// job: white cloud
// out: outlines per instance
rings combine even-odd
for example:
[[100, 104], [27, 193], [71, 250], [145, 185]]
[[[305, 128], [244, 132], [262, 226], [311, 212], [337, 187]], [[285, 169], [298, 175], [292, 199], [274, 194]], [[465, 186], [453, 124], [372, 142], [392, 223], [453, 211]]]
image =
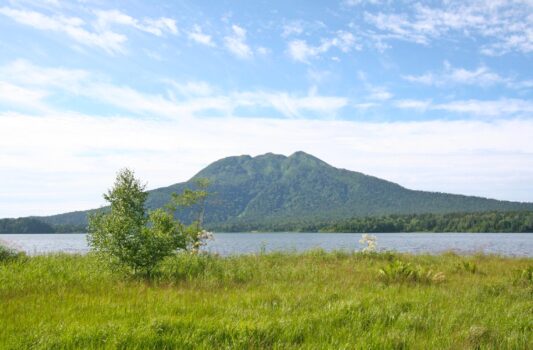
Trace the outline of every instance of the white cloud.
[[111, 30], [110, 25], [115, 24], [130, 26], [139, 30], [159, 36], [166, 32], [177, 34], [178, 32], [175, 21], [169, 18], [162, 17], [157, 19], [146, 19], [139, 21], [117, 10], [107, 11], [96, 11], [96, 30], [92, 31], [84, 20], [78, 17], [69, 17], [61, 15], [49, 16], [39, 12], [27, 10], [20, 10], [7, 7], [0, 7], [0, 13], [22, 24], [30, 26], [39, 30], [57, 32], [66, 35], [78, 43], [87, 46], [100, 48], [110, 54], [125, 53], [124, 45], [127, 40], [126, 36]]
[[533, 116], [533, 102], [527, 100], [503, 98], [498, 100], [476, 100], [474, 99], [462, 101], [455, 101], [447, 103], [435, 104], [432, 108], [434, 109], [457, 113], [465, 113], [483, 116], [495, 117], [500, 116], [506, 116], [518, 114], [529, 116]]
[[[227, 115], [232, 114], [238, 107], [262, 107], [271, 108], [290, 118], [310, 116], [325, 118], [335, 116], [337, 111], [348, 104], [347, 98], [335, 96], [323, 96], [312, 93], [306, 95], [292, 94], [282, 91], [230, 91], [223, 94], [207, 83], [198, 81], [178, 82], [170, 80], [164, 80], [174, 88], [168, 96], [146, 93], [127, 86], [116, 85], [82, 70], [72, 70], [64, 68], [43, 68], [26, 61], [16, 61], [0, 68], [0, 78], [10, 82], [11, 96], [17, 96], [16, 89], [20, 89], [22, 96], [31, 97], [38, 103], [44, 103], [44, 98], [50, 95], [58, 94], [64, 97], [73, 96], [85, 98], [112, 106], [131, 113], [154, 117], [177, 118], [185, 118], [214, 111]], [[47, 94], [38, 94], [36, 89], [44, 90]], [[174, 96], [173, 91], [178, 93], [180, 97]]]
[[180, 95], [187, 96], [205, 96], [214, 94], [214, 88], [209, 83], [202, 81], [195, 81], [179, 82], [172, 80], [165, 80], [165, 82], [171, 85], [175, 91], [177, 91]]
[[[395, 14], [388, 14], [380, 13], [374, 14], [366, 12], [365, 15], [365, 20], [388, 34], [386, 38], [400, 39], [410, 41], [421, 44], [428, 44], [428, 34], [424, 32], [429, 28], [421, 28], [425, 26], [410, 22], [405, 15]], [[381, 40], [383, 36], [378, 36]]]
[[260, 46], [261, 47], [258, 47], [256, 51], [259, 55], [263, 55], [263, 56], [267, 55], [271, 53], [271, 50], [268, 48]]
[[533, 120], [500, 120], [496, 122], [470, 121], [446, 121], [371, 123], [343, 121], [226, 118], [175, 120], [160, 120], [93, 116], [63, 113], [45, 113], [35, 116], [2, 112], [0, 116], [0, 217], [58, 213], [71, 210], [97, 207], [102, 204], [101, 194], [109, 187], [117, 170], [125, 166], [135, 169], [138, 175], [153, 188], [186, 180], [209, 163], [223, 157], [244, 154], [255, 155], [270, 152], [288, 154], [301, 150], [311, 153], [335, 166], [370, 174], [394, 181], [410, 188], [471, 194], [518, 200], [533, 200], [533, 145], [530, 140], [533, 130]]
[[391, 99], [393, 96], [393, 94], [383, 87], [370, 87], [370, 93], [368, 96], [369, 99], [383, 101]]
[[385, 2], [385, 0], [344, 0], [343, 3], [344, 5], [349, 6], [357, 6], [365, 4], [371, 4], [376, 5]]
[[22, 84], [32, 86], [38, 86], [59, 87], [71, 90], [71, 92], [76, 92], [80, 82], [89, 78], [90, 73], [84, 70], [65, 68], [57, 68], [39, 67], [26, 60], [19, 59], [9, 63], [4, 66], [0, 67], [0, 79], [7, 80], [18, 84]]
[[401, 77], [406, 80], [414, 83], [418, 83], [426, 85], [439, 85], [440, 81], [439, 80], [439, 84], [437, 80], [433, 73], [425, 73], [421, 75], [405, 75]]
[[81, 18], [73, 17], [56, 16], [52, 17], [33, 11], [19, 10], [5, 7], [1, 7], [0, 13], [18, 22], [40, 30], [44, 30], [58, 32], [62, 33], [79, 43], [84, 45], [97, 47], [104, 50], [109, 53], [119, 53], [124, 51], [123, 45], [127, 39], [127, 36], [110, 31], [92, 32], [84, 28], [85, 23]]
[[0, 81], [0, 105], [4, 104], [13, 107], [20, 107], [24, 109], [30, 108], [36, 111], [42, 111], [48, 109], [44, 101], [48, 94], [46, 91], [22, 87], [6, 82]]
[[293, 21], [283, 26], [282, 37], [286, 37], [294, 35], [298, 35], [302, 34], [304, 30], [303, 25], [301, 21]]
[[332, 48], [336, 48], [345, 53], [349, 52], [353, 49], [360, 50], [361, 46], [357, 42], [355, 37], [352, 33], [345, 31], [337, 31], [334, 37], [322, 39], [320, 45], [316, 46], [309, 45], [305, 40], [293, 40], [288, 43], [288, 53], [293, 60], [308, 63], [310, 59], [315, 58], [327, 52]]
[[285, 116], [293, 118], [300, 118], [304, 116], [306, 111], [321, 117], [328, 117], [335, 116], [336, 112], [349, 104], [347, 98], [332, 96], [322, 96], [311, 94], [304, 96], [297, 96], [282, 92], [260, 92], [248, 92], [238, 93], [234, 95], [237, 104], [243, 106], [254, 105], [274, 108]]
[[129, 26], [137, 29], [157, 36], [161, 36], [166, 32], [173, 34], [178, 34], [178, 29], [175, 20], [165, 17], [155, 19], [147, 18], [142, 20], [138, 20], [118, 10], [100, 10], [95, 11], [96, 17], [96, 26], [102, 31], [108, 31], [112, 25], [118, 25]]
[[238, 58], [245, 59], [251, 58], [253, 56], [253, 52], [249, 45], [246, 42], [246, 30], [239, 26], [234, 24], [232, 27], [232, 34], [224, 37], [224, 42], [227, 49]]
[[517, 115], [527, 117], [533, 116], [533, 102], [527, 100], [517, 99], [503, 98], [496, 100], [479, 100], [475, 99], [454, 101], [443, 103], [434, 103], [424, 100], [400, 100], [396, 102], [396, 107], [407, 109], [432, 110], [437, 110], [454, 113], [468, 114], [483, 117], [507, 117]]
[[396, 107], [404, 109], [414, 109], [422, 111], [426, 110], [431, 105], [431, 101], [423, 100], [418, 100], [407, 99], [403, 100], [399, 100], [395, 102]]
[[355, 103], [351, 105], [353, 107], [359, 110], [366, 110], [379, 106], [374, 102], [363, 102], [359, 103]]
[[485, 38], [489, 43], [480, 46], [481, 53], [492, 55], [500, 55], [510, 52], [533, 53], [532, 29], [533, 19], [531, 15], [533, 4], [529, 1], [490, 1], [477, 0], [473, 1], [445, 1], [442, 7], [431, 7], [416, 3], [410, 10], [403, 13], [365, 13], [365, 20], [382, 32], [377, 34], [369, 33], [370, 37], [374, 37], [380, 40], [393, 39], [404, 40], [422, 44], [429, 44], [432, 39], [455, 35], [470, 37], [477, 35]]
[[204, 33], [199, 25], [194, 25], [193, 28], [188, 34], [189, 39], [190, 39], [198, 43], [208, 46], [214, 47], [215, 45], [210, 35]]
[[[347, 97], [318, 95], [313, 88], [306, 94], [291, 93], [284, 91], [267, 91], [263, 90], [245, 91], [222, 91], [205, 82], [197, 81], [178, 82], [171, 80], [164, 81], [172, 87], [167, 95], [146, 93], [128, 86], [116, 85], [98, 76], [93, 75], [86, 71], [77, 69], [40, 67], [23, 60], [17, 60], [0, 68], [0, 79], [3, 94], [0, 99], [9, 105], [23, 107], [25, 111], [32, 107], [38, 111], [53, 108], [46, 104], [47, 100], [55, 96], [83, 98], [112, 106], [126, 112], [154, 117], [174, 118], [188, 118], [200, 115], [209, 116], [214, 110], [216, 115], [232, 115], [239, 107], [256, 108], [270, 108], [289, 118], [326, 118], [335, 117], [340, 110], [349, 106], [355, 106]], [[484, 117], [533, 116], [533, 102], [524, 99], [502, 98], [495, 100], [461, 100], [439, 103], [428, 100], [410, 100], [406, 99], [393, 101], [391, 105], [403, 109], [416, 109], [422, 111], [440, 111]], [[367, 100], [355, 108], [369, 108], [377, 105], [373, 102], [390, 100], [394, 95], [384, 87], [370, 85], [363, 81], [368, 91]]]
[[292, 59], [298, 61], [304, 62], [308, 62], [308, 58], [317, 56], [321, 52], [316, 48], [310, 46], [303, 40], [294, 40], [288, 43], [288, 52]]
[[433, 73], [429, 72], [418, 76], [414, 75], [408, 75], [402, 76], [405, 80], [426, 85], [432, 85], [437, 86], [461, 84], [466, 85], [477, 85], [483, 87], [487, 87], [499, 84], [503, 84], [512, 86], [515, 83], [509, 78], [505, 78], [492, 71], [486, 66], [482, 65], [473, 70], [469, 70], [464, 68], [457, 68], [453, 67], [447, 62], [445, 62], [443, 71], [439, 73]]

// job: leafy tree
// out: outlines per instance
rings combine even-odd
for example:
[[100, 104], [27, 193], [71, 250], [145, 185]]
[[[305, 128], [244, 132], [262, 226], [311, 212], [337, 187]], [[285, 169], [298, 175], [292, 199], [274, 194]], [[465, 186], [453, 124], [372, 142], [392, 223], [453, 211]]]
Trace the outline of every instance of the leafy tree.
[[175, 195], [172, 204], [163, 209], [157, 209], [147, 213], [145, 207], [147, 196], [144, 185], [135, 177], [134, 172], [128, 169], [122, 169], [117, 175], [113, 188], [104, 194], [104, 198], [110, 205], [109, 211], [92, 214], [89, 219], [89, 233], [88, 238], [90, 247], [113, 263], [128, 268], [135, 274], [139, 273], [151, 275], [159, 262], [166, 257], [175, 253], [179, 250], [184, 250], [191, 246], [194, 238], [200, 236], [200, 222], [194, 225], [186, 226], [174, 218], [174, 211], [176, 204], [193, 206], [198, 200], [207, 196], [207, 191], [200, 193], [189, 190], [181, 195]]

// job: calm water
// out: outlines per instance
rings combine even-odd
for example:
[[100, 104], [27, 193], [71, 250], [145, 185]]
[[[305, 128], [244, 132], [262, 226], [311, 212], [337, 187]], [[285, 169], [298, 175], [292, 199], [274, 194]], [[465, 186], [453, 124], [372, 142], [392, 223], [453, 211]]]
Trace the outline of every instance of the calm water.
[[[503, 234], [489, 233], [383, 233], [376, 235], [379, 249], [415, 253], [438, 253], [451, 250], [462, 254], [482, 252], [511, 256], [524, 256], [533, 257], [533, 234], [523, 233], [509, 233]], [[326, 250], [359, 250], [363, 247], [358, 242], [362, 234], [342, 233], [329, 234], [311, 233], [216, 233], [214, 241], [209, 242], [206, 250], [224, 255], [254, 253], [263, 251], [303, 251], [315, 248], [322, 248]], [[41, 254], [55, 252], [84, 253], [88, 251], [85, 234], [0, 234], [0, 240], [4, 244], [26, 252], [30, 254]]]

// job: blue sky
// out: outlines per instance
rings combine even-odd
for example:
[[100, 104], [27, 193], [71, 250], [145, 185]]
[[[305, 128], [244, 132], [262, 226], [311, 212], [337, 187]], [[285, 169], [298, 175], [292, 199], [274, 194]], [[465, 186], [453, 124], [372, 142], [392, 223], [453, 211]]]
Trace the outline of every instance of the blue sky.
[[119, 167], [130, 166], [153, 188], [183, 181], [211, 162], [224, 156], [274, 152], [288, 155], [297, 150], [307, 151], [338, 167], [364, 172], [394, 181], [410, 188], [468, 194], [512, 200], [533, 201], [533, 3], [529, 1], [321, 1], [123, 1], [25, 1], [0, 1], [0, 217], [54, 213], [97, 206]]

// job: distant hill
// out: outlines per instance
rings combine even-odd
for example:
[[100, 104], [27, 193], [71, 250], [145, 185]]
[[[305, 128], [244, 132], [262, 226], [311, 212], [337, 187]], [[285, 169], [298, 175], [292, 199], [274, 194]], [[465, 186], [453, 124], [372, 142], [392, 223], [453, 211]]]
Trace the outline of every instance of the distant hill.
[[[391, 182], [357, 172], [336, 168], [311, 155], [301, 152], [297, 152], [288, 157], [269, 153], [255, 157], [245, 155], [225, 158], [211, 164], [202, 170], [189, 181], [150, 191], [147, 203], [148, 208], [159, 208], [168, 202], [172, 192], [179, 192], [188, 187], [194, 187], [193, 180], [200, 178], [209, 178], [212, 182], [210, 189], [213, 194], [207, 203], [205, 221], [208, 227], [216, 227], [222, 225], [245, 223], [250, 227], [254, 225], [266, 227], [270, 223], [312, 221], [320, 222], [340, 220], [357, 217], [374, 216], [397, 214], [419, 214], [432, 213], [437, 214], [497, 211], [503, 212], [533, 210], [533, 203], [525, 203], [505, 201], [469, 196], [410, 190]], [[48, 224], [68, 226], [85, 225], [88, 211], [81, 211], [37, 218]], [[181, 213], [181, 219], [187, 221], [191, 218], [191, 213]]]
[[39, 220], [32, 218], [17, 218], [15, 219], [0, 219], [0, 233], [52, 233], [56, 231], [51, 225]]

